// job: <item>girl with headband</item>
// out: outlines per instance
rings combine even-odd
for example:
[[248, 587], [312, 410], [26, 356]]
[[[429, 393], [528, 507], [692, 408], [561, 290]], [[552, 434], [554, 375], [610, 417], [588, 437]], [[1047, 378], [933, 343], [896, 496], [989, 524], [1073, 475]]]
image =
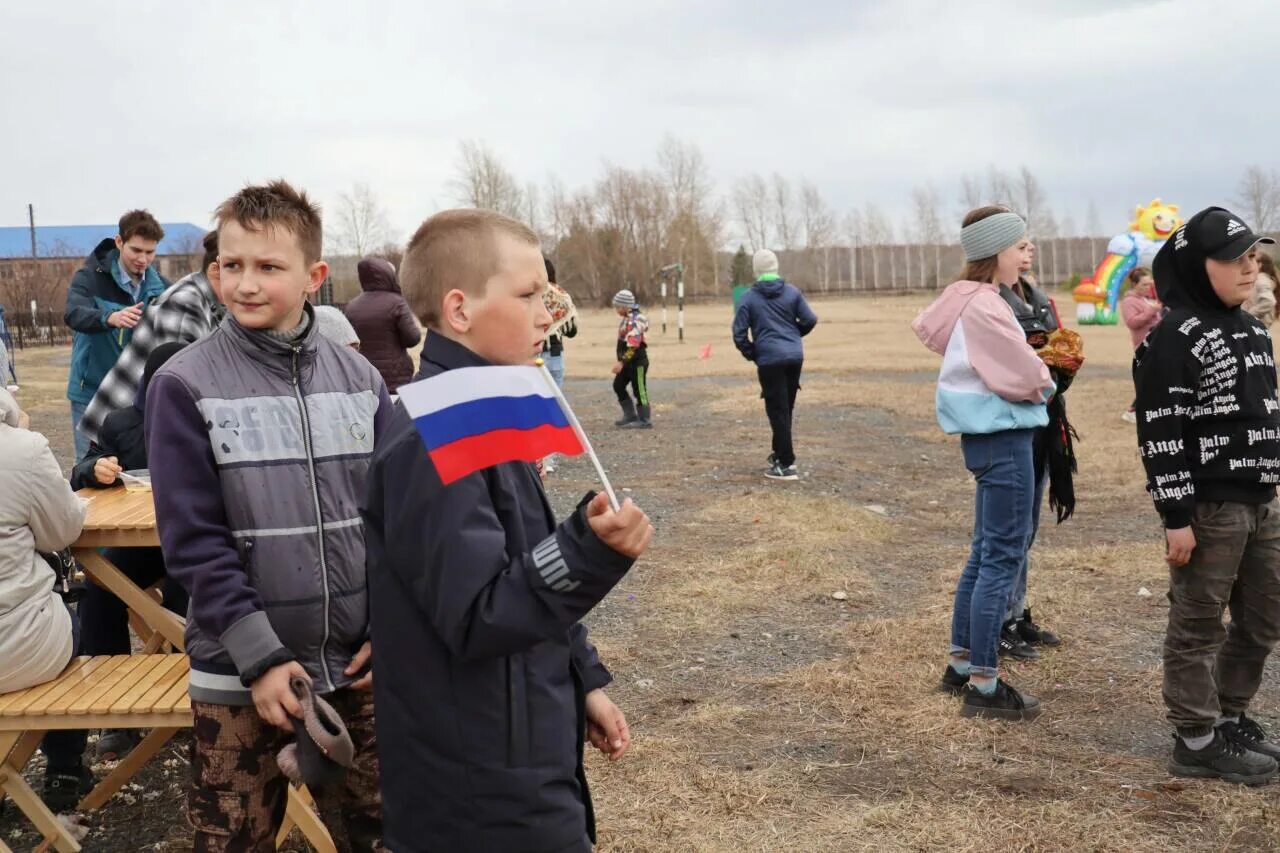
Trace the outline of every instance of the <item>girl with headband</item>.
[[949, 286], [911, 325], [926, 347], [943, 356], [936, 394], [937, 417], [943, 432], [960, 435], [965, 466], [976, 479], [975, 517], [971, 554], [961, 574], [955, 596], [949, 658], [940, 688], [963, 698], [962, 715], [1029, 721], [1040, 713], [1040, 701], [998, 678], [998, 643], [1011, 589], [1021, 569], [1031, 532], [1034, 489], [1033, 431], [1048, 424], [1046, 404], [1056, 390], [1047, 367], [1028, 343], [1010, 305], [1001, 297], [998, 285], [1014, 283], [1031, 251], [1024, 220], [1003, 207], [991, 206], [973, 210], [962, 220], [961, 241], [966, 263], [960, 280]]

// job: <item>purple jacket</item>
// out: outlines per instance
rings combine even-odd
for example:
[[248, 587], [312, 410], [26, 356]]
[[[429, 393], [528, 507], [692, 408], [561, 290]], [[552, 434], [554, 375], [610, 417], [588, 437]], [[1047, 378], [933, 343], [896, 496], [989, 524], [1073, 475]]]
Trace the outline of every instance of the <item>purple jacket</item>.
[[401, 294], [394, 268], [389, 261], [379, 258], [365, 258], [359, 262], [357, 270], [363, 292], [346, 306], [345, 313], [360, 339], [360, 351], [378, 370], [391, 393], [396, 393], [398, 387], [410, 381], [413, 374], [412, 362], [406, 350], [418, 344], [421, 339], [421, 331], [407, 303]]

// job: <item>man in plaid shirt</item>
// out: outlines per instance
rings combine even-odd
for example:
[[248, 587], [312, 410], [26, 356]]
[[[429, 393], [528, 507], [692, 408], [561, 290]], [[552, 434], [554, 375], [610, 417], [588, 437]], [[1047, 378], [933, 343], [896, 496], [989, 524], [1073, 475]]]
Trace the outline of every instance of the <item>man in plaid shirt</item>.
[[136, 397], [147, 359], [155, 348], [169, 342], [191, 343], [210, 333], [221, 321], [226, 311], [217, 293], [217, 231], [211, 231], [203, 238], [204, 252], [201, 270], [182, 278], [154, 300], [133, 332], [131, 340], [98, 388], [79, 425], [79, 430], [96, 443], [105, 418], [113, 411], [132, 405]]

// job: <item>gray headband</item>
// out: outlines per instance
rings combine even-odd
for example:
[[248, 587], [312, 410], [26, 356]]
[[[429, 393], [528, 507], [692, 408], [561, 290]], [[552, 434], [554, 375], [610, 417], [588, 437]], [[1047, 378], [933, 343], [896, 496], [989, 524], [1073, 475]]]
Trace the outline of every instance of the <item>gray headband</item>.
[[966, 261], [976, 261], [994, 256], [1017, 243], [1026, 234], [1027, 228], [1025, 221], [1014, 212], [1002, 212], [985, 218], [962, 228], [960, 234], [960, 238]]

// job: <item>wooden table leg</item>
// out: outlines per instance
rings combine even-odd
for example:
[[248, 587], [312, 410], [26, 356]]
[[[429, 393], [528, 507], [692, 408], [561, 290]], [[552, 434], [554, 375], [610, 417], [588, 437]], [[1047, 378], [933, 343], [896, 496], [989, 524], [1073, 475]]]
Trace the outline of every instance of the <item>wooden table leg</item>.
[[314, 800], [305, 786], [296, 787], [289, 785], [286, 816], [276, 839], [277, 849], [283, 844], [292, 828], [296, 825], [305, 838], [318, 853], [337, 853], [336, 847], [329, 832], [313, 809]]
[[43, 732], [30, 731], [21, 734], [6, 757], [3, 749], [0, 749], [0, 762], [19, 772], [23, 770], [27, 762], [37, 749], [43, 737]]
[[158, 728], [153, 730], [119, 762], [115, 768], [95, 786], [93, 790], [78, 804], [78, 811], [89, 811], [102, 807], [125, 783], [131, 779], [146, 762], [162, 749], [165, 744], [181, 729], [175, 728]]
[[185, 625], [183, 620], [168, 610], [134, 583], [94, 549], [76, 549], [74, 554], [94, 583], [110, 591], [123, 601], [128, 607], [142, 617], [144, 621], [180, 651], [185, 651]]
[[[66, 826], [53, 814], [22, 777], [20, 770], [14, 769], [7, 761], [0, 765], [0, 793], [8, 796], [22, 813], [31, 821], [53, 847], [61, 853], [79, 853], [82, 848]], [[37, 744], [43, 732], [2, 732], [0, 736], [0, 754], [15, 755], [17, 746], [28, 743], [34, 735]]]

